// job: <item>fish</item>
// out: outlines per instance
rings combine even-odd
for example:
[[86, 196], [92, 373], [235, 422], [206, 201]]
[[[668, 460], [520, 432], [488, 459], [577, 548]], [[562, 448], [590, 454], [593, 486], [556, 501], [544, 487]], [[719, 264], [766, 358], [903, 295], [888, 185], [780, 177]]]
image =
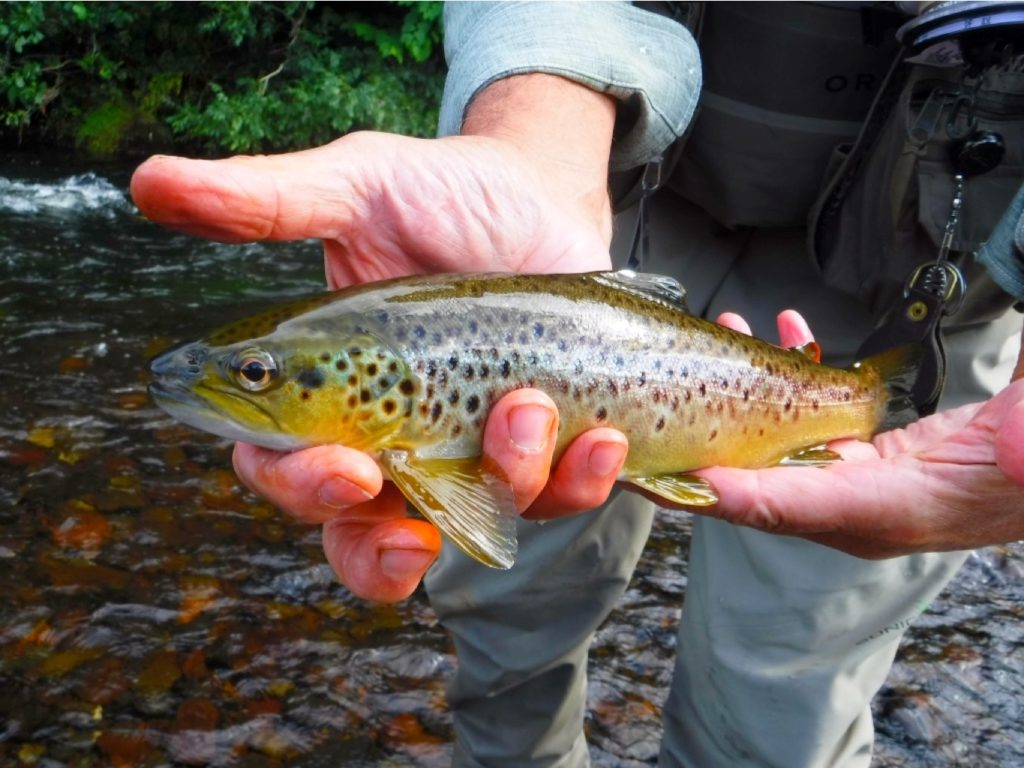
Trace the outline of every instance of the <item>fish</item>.
[[696, 507], [717, 504], [716, 491], [693, 471], [713, 465], [756, 468], [785, 463], [824, 463], [839, 458], [822, 447], [835, 438], [867, 439], [879, 431], [907, 423], [916, 416], [909, 395], [917, 360], [909, 348], [892, 349], [842, 369], [821, 364], [813, 344], [805, 349], [785, 349], [697, 317], [687, 310], [684, 288], [671, 277], [627, 271], [554, 275], [486, 274], [418, 275], [364, 284], [299, 300], [228, 324], [202, 339], [177, 346], [152, 359], [150, 393], [156, 404], [176, 420], [223, 437], [287, 451], [336, 442], [370, 453], [410, 503], [465, 553], [488, 566], [506, 570], [515, 562], [517, 509], [509, 480], [480, 456], [487, 412], [504, 394], [519, 388], [538, 387], [552, 398], [560, 410], [555, 461], [574, 437], [595, 426], [616, 428], [628, 436], [629, 448], [620, 479], [668, 501]]

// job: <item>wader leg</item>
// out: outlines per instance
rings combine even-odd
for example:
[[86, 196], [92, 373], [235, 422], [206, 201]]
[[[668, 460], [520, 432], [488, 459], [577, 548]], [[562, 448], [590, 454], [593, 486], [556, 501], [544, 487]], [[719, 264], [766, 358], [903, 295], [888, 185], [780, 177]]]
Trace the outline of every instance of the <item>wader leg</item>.
[[433, 607], [455, 642], [459, 668], [448, 689], [448, 702], [453, 713], [456, 735], [455, 766], [579, 768], [590, 764], [583, 730], [586, 694], [587, 653], [592, 635], [623, 594], [648, 536], [653, 516], [653, 505], [632, 493], [619, 493], [600, 510], [540, 525], [524, 521], [519, 527], [520, 553], [512, 570], [498, 571], [484, 567], [446, 545], [440, 561], [428, 573], [426, 584]]
[[[873, 740], [870, 701], [884, 681], [904, 630], [952, 578], [966, 553], [925, 554], [882, 561], [864, 561], [801, 539], [773, 536], [710, 519], [696, 519], [691, 547], [689, 581], [681, 622], [673, 684], [664, 711], [664, 735], [660, 765], [697, 767], [862, 768], [869, 765]], [[814, 291], [801, 247], [802, 233], [776, 231], [753, 237], [709, 306], [710, 314], [727, 308], [748, 315], [757, 335], [773, 334], [773, 314], [784, 306], [796, 306], [808, 316], [826, 354], [857, 349], [862, 322], [855, 312], [843, 313], [840, 299], [821, 285]], [[1008, 383], [1017, 349], [1013, 336], [1020, 328], [1020, 316], [1012, 313], [998, 322], [946, 335], [951, 375], [941, 407], [985, 399]]]

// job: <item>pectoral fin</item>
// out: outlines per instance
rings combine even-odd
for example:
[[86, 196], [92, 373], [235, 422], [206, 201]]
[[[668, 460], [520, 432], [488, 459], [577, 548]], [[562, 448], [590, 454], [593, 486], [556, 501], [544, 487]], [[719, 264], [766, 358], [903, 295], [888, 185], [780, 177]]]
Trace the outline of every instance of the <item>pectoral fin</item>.
[[512, 490], [508, 483], [483, 470], [479, 458], [458, 459], [422, 458], [403, 451], [386, 451], [380, 456], [392, 480], [415, 507], [462, 551], [485, 565], [499, 569], [507, 569], [512, 566], [517, 549], [516, 512]]
[[690, 506], [711, 506], [717, 503], [719, 499], [713, 487], [706, 481], [696, 476], [687, 474], [672, 474], [666, 475], [643, 477], [630, 477], [628, 481], [658, 496], [679, 504]]

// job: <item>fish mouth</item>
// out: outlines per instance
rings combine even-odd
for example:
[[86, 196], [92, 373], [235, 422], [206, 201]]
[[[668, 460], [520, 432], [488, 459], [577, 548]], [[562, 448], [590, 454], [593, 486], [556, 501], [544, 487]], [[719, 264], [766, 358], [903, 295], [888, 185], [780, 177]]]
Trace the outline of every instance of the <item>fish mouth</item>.
[[[283, 433], [274, 417], [269, 412], [248, 400], [230, 392], [182, 383], [177, 381], [158, 380], [149, 385], [148, 391], [156, 405], [173, 418], [197, 429], [229, 439], [253, 444], [277, 450], [292, 450], [306, 446], [305, 442]], [[225, 408], [217, 406], [216, 399], [225, 399], [253, 414], [266, 423], [265, 431], [241, 422]], [[196, 389], [207, 389], [212, 397], [205, 397], [197, 393]]]

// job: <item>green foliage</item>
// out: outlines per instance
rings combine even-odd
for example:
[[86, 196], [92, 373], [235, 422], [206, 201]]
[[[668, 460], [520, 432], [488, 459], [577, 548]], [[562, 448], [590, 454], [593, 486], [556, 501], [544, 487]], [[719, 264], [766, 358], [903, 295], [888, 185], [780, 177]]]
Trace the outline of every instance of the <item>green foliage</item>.
[[322, 4], [303, 2], [250, 2], [152, 3], [15, 2], [0, 4], [0, 139], [78, 146], [102, 154], [128, 148], [150, 148], [153, 141], [216, 153], [276, 151], [320, 144], [349, 131], [365, 128], [428, 136], [434, 130], [442, 80], [440, 3], [401, 2], [382, 4]]

